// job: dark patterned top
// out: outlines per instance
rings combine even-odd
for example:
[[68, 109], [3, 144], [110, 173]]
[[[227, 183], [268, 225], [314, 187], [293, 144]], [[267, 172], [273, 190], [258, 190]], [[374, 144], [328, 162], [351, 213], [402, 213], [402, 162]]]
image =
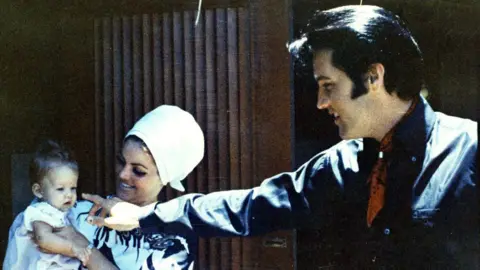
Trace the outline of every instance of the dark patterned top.
[[86, 222], [87, 215], [93, 203], [85, 201], [81, 201], [73, 208], [70, 219], [75, 228], [89, 239], [97, 249], [120, 269], [160, 270], [189, 270], [193, 269], [194, 261], [196, 253], [197, 240], [194, 235], [173, 235], [166, 233], [160, 233], [144, 232], [140, 229], [136, 229], [128, 232], [120, 232], [104, 227], [99, 228]]

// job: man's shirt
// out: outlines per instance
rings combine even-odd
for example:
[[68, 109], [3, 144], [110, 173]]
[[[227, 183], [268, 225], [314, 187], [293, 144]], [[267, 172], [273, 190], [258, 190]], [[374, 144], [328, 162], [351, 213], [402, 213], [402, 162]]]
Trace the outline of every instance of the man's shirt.
[[261, 185], [252, 189], [216, 192], [207, 195], [190, 194], [156, 206], [154, 213], [141, 220], [140, 224], [143, 230], [164, 231], [171, 233], [181, 226], [201, 236], [243, 236], [263, 234], [274, 230], [296, 228], [314, 228], [320, 230], [327, 240], [331, 240], [339, 255], [331, 259], [337, 266], [349, 269], [379, 268], [444, 269], [477, 269], [479, 251], [478, 203], [476, 184], [477, 123], [472, 121], [435, 112], [422, 97], [411, 115], [396, 127], [394, 137], [395, 149], [388, 159], [385, 204], [369, 229], [366, 220], [366, 216], [369, 194], [367, 179], [378, 156], [378, 143], [372, 139], [360, 139], [343, 141], [318, 154], [294, 172], [282, 173], [263, 181]]

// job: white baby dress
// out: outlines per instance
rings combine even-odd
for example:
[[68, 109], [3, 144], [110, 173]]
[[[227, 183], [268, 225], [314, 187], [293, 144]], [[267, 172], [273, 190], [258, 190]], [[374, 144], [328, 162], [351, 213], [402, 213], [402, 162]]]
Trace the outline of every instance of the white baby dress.
[[31, 205], [23, 212], [16, 217], [9, 231], [9, 242], [3, 266], [3, 270], [51, 270], [55, 269], [74, 270], [82, 269], [79, 260], [67, 256], [56, 254], [49, 254], [40, 252], [36, 245], [27, 233], [33, 230], [32, 225], [33, 221], [41, 221], [46, 223], [55, 228], [60, 228], [71, 224], [67, 217], [68, 212], [63, 212], [57, 209], [45, 202], [39, 202]]

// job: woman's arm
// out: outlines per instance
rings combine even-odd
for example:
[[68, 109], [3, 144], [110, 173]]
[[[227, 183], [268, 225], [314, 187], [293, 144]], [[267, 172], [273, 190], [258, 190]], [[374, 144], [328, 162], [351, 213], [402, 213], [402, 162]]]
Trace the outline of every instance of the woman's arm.
[[[90, 257], [86, 265], [89, 270], [118, 270], [118, 268], [104, 256], [100, 251], [95, 248], [92, 248]], [[85, 236], [78, 232], [74, 228], [67, 226], [57, 233], [57, 235], [68, 239], [78, 245], [83, 247], [87, 247], [89, 245], [89, 241], [85, 237]]]
[[[67, 256], [74, 257], [74, 252], [68, 248], [68, 245], [76, 246], [80, 248], [87, 249], [89, 245], [89, 241], [81, 234], [71, 227], [67, 226], [55, 232], [52, 229], [49, 233], [47, 228], [43, 228], [41, 223], [40, 226], [40, 230], [34, 230], [34, 235], [33, 239], [44, 251], [52, 253], [59, 253]], [[105, 258], [99, 250], [94, 248], [90, 249], [91, 253], [86, 263], [89, 270], [119, 270], [109, 260]], [[58, 247], [54, 247], [54, 242], [60, 246]], [[39, 237], [38, 233], [44, 235]], [[45, 234], [49, 239], [45, 239]], [[47, 230], [46, 234], [43, 230]], [[51, 228], [51, 227], [47, 224]]]
[[94, 248], [92, 248], [92, 252], [86, 266], [90, 270], [118, 270], [118, 268], [111, 263], [108, 259], [106, 259], [100, 251]]
[[32, 226], [37, 245], [43, 250], [47, 250], [53, 253], [57, 254], [61, 254], [66, 256], [73, 257], [78, 259], [85, 265], [92, 251], [86, 246], [82, 247], [75, 243], [64, 238], [57, 236], [53, 231], [53, 227], [46, 223], [41, 221], [33, 221]]

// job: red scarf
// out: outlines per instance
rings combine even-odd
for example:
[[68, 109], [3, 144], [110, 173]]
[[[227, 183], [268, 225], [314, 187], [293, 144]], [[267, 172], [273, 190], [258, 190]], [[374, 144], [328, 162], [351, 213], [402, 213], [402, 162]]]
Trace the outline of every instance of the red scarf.
[[370, 195], [367, 212], [367, 224], [369, 228], [376, 216], [383, 207], [384, 205], [386, 185], [387, 175], [387, 163], [386, 156], [392, 151], [393, 147], [393, 138], [395, 127], [412, 113], [418, 102], [418, 98], [415, 98], [409, 108], [405, 114], [401, 119], [384, 137], [380, 142], [379, 153], [379, 157], [372, 170], [367, 182], [370, 184]]

